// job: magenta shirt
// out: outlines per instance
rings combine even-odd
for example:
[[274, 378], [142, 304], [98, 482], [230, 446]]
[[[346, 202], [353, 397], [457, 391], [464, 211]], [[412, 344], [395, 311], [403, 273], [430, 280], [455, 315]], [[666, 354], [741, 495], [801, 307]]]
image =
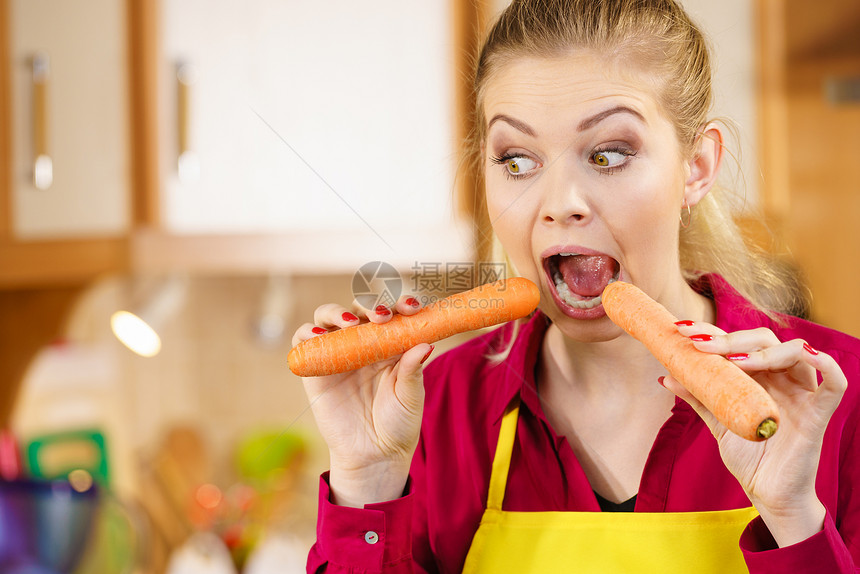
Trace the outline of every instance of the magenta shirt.
[[[512, 332], [510, 325], [469, 341], [435, 359], [425, 369], [426, 402], [420, 441], [412, 463], [409, 483], [403, 498], [357, 509], [334, 506], [329, 500], [327, 473], [321, 477], [316, 544], [309, 553], [307, 572], [460, 572], [485, 508], [492, 460], [505, 407], [517, 393], [522, 400], [504, 505], [506, 511], [600, 511], [599, 505], [584, 472], [566, 439], [554, 433], [537, 399], [534, 372], [548, 320], [538, 311], [521, 329], [509, 357], [494, 367], [484, 357]], [[786, 549], [777, 547], [760, 517], [750, 523], [739, 541], [750, 573], [860, 573], [860, 502], [860, 444], [856, 441], [860, 384], [860, 340], [797, 318], [788, 318], [788, 327], [781, 327], [756, 310], [719, 276], [709, 275], [696, 288], [716, 300], [716, 324], [726, 332], [767, 326], [783, 341], [799, 338], [836, 358], [849, 380], [849, 387], [826, 432], [816, 485], [819, 498], [828, 510], [823, 531]], [[722, 463], [716, 442], [705, 424], [685, 402], [678, 400], [656, 438], [643, 471], [635, 507], [635, 512], [671, 512], [725, 510], [751, 506], [744, 492]]]

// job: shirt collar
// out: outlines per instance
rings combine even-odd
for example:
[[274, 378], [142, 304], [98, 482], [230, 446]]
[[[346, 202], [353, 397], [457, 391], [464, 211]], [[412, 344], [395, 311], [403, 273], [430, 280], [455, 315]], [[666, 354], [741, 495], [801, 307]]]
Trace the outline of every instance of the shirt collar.
[[[535, 369], [544, 335], [550, 323], [549, 319], [538, 309], [527, 322], [521, 325], [515, 341], [506, 359], [493, 368], [502, 370], [500, 374], [500, 390], [493, 396], [492, 411], [495, 421], [500, 420], [510, 402], [515, 396], [520, 395], [522, 401], [534, 412], [539, 412], [539, 404], [535, 376]], [[513, 333], [513, 325], [509, 325], [505, 330], [503, 337], [510, 337]]]
[[748, 328], [752, 325], [758, 325], [773, 326], [773, 321], [763, 312], [758, 309], [725, 280], [722, 276], [715, 274], [705, 274], [691, 285], [697, 292], [713, 300], [715, 304], [715, 325], [726, 332], [730, 332]]

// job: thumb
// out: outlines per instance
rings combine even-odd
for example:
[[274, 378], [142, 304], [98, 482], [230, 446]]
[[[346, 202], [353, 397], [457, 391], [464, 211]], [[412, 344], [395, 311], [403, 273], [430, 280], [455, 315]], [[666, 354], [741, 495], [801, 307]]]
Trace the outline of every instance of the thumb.
[[725, 427], [719, 422], [713, 414], [678, 381], [670, 375], [661, 378], [661, 384], [677, 396], [689, 404], [699, 416], [715, 436], [725, 431]]
[[406, 351], [401, 357], [398, 364], [394, 386], [394, 394], [398, 400], [409, 413], [420, 413], [423, 407], [424, 396], [423, 375], [423, 363], [430, 355], [434, 347], [426, 343], [422, 343]]

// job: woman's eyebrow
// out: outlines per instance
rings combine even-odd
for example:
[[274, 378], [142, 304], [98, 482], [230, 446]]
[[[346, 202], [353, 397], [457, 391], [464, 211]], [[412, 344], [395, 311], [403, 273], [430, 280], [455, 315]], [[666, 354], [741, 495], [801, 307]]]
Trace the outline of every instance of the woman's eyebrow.
[[[578, 131], [584, 131], [593, 127], [608, 117], [621, 113], [626, 113], [632, 115], [643, 123], [647, 125], [645, 117], [638, 111], [628, 106], [620, 105], [600, 112], [582, 121], [578, 127]], [[487, 131], [497, 121], [503, 121], [524, 134], [534, 137], [536, 134], [535, 130], [526, 123], [504, 114], [497, 114], [488, 122]]]
[[580, 131], [584, 131], [592, 127], [610, 116], [621, 113], [625, 113], [630, 114], [639, 119], [643, 123], [647, 125], [647, 122], [642, 114], [636, 110], [626, 106], [620, 105], [598, 113], [584, 120], [579, 124], [578, 129]]
[[536, 132], [527, 124], [509, 116], [502, 114], [497, 114], [488, 122], [487, 131], [489, 131], [490, 127], [498, 120], [504, 121], [519, 131], [527, 135], [534, 137]]

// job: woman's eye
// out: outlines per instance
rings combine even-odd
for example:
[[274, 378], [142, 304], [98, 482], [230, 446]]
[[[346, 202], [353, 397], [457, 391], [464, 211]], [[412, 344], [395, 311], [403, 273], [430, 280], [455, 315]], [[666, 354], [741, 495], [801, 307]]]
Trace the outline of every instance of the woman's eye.
[[515, 177], [523, 176], [539, 167], [538, 162], [527, 157], [521, 156], [508, 156], [493, 158], [492, 162], [505, 166], [507, 175]]
[[606, 150], [602, 151], [594, 152], [591, 157], [591, 161], [596, 165], [609, 168], [622, 166], [628, 156], [633, 154], [616, 151]]
[[537, 167], [537, 162], [525, 157], [518, 157], [514, 158], [510, 158], [506, 163], [508, 171], [513, 175], [521, 175], [530, 171]]

